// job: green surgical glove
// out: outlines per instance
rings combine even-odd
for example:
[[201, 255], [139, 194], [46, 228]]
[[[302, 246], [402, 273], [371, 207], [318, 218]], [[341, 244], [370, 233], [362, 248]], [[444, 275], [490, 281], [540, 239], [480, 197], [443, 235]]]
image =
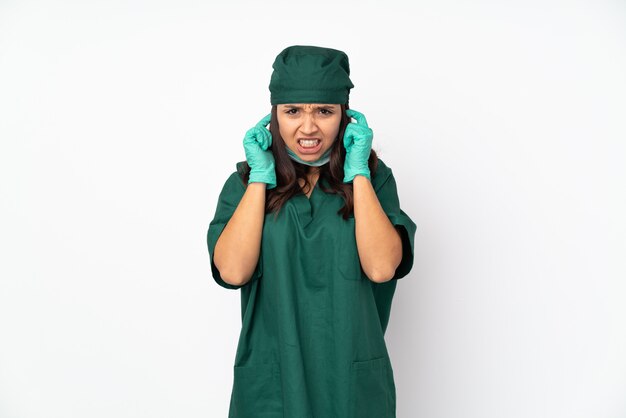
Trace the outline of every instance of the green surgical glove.
[[373, 137], [373, 131], [368, 127], [366, 119], [362, 113], [349, 109], [345, 111], [348, 116], [355, 119], [356, 123], [349, 123], [346, 127], [343, 140], [346, 151], [346, 155], [344, 165], [344, 176], [343, 183], [351, 183], [356, 175], [362, 175], [371, 180], [368, 162], [371, 150]]
[[275, 161], [272, 153], [269, 149], [272, 143], [272, 137], [270, 132], [266, 127], [269, 123], [271, 119], [271, 114], [269, 114], [252, 128], [247, 131], [244, 137], [243, 142], [247, 162], [250, 167], [249, 183], [257, 182], [266, 183], [268, 189], [274, 188], [276, 184]]

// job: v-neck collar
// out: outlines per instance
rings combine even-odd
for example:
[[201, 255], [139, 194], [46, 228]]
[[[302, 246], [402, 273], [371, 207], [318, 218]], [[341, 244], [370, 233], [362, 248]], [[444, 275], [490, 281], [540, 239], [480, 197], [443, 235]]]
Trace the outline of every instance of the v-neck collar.
[[317, 188], [320, 181], [319, 177], [318, 179], [313, 187], [309, 196], [307, 196], [304, 192], [303, 195], [307, 198], [310, 202], [310, 200], [313, 196], [316, 191]]
[[320, 182], [324, 180], [318, 178], [311, 192], [310, 196], [308, 196], [303, 192], [295, 196], [294, 197], [294, 204], [296, 205], [303, 227], [308, 226], [311, 222], [316, 213], [319, 208], [324, 197], [324, 192], [320, 189]]

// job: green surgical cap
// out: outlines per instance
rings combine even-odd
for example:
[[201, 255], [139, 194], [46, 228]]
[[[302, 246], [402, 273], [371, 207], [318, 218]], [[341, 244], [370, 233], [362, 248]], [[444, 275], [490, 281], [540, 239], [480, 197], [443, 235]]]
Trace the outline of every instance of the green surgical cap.
[[269, 85], [271, 105], [291, 103], [311, 103], [348, 104], [349, 90], [354, 86], [349, 77], [350, 72], [348, 57], [344, 52], [334, 49], [312, 46], [304, 46], [296, 45], [284, 49], [276, 58], [273, 65], [273, 71]]

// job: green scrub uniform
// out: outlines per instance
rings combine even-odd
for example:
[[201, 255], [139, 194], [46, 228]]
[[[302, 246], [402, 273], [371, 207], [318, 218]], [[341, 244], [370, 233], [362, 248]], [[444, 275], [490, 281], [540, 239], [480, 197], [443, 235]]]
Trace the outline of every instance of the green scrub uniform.
[[[323, 192], [318, 181], [309, 198], [304, 194], [298, 194], [285, 203], [278, 215], [270, 213], [265, 216], [259, 262], [251, 280], [241, 287], [242, 326], [234, 366], [234, 375], [229, 418], [395, 418], [396, 395], [392, 369], [384, 339], [397, 279], [406, 275], [412, 267], [415, 223], [400, 209], [395, 180], [390, 169], [379, 159], [378, 168], [371, 181], [382, 206], [392, 223], [399, 228], [403, 243], [403, 258], [392, 281], [380, 284], [370, 281], [362, 270], [357, 251], [354, 216], [345, 220], [337, 212], [343, 205], [343, 199], [338, 195]], [[218, 284], [229, 289], [240, 288], [224, 283], [213, 261], [215, 244], [244, 194], [246, 187], [241, 179], [242, 163], [237, 163], [237, 170], [227, 180], [220, 195], [215, 216], [209, 227], [207, 238], [213, 276]]]

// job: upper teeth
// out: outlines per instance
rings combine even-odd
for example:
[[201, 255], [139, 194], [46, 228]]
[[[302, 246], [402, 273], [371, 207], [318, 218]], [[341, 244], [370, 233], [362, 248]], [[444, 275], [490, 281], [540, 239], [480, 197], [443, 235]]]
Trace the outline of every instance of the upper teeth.
[[301, 146], [306, 147], [312, 147], [316, 146], [319, 142], [319, 140], [313, 139], [311, 140], [300, 140], [299, 142]]

